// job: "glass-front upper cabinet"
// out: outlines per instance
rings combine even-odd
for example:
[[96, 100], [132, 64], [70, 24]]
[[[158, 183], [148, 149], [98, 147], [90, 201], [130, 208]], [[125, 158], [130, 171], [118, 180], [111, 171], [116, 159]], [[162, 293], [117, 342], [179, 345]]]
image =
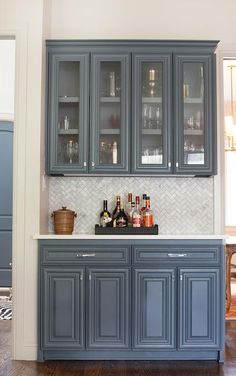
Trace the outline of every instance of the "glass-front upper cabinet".
[[212, 174], [213, 167], [214, 129], [214, 115], [212, 98], [215, 94], [213, 89], [212, 82], [213, 72], [212, 71], [211, 56], [184, 56], [176, 55], [174, 61], [175, 65], [176, 93], [175, 123], [176, 135], [176, 156], [175, 167], [176, 173], [203, 174], [203, 175]]
[[87, 152], [88, 116], [88, 63], [89, 65], [88, 55], [64, 56], [53, 55], [50, 66], [48, 96], [49, 109], [48, 114], [48, 137], [50, 144], [50, 151], [48, 148], [48, 153], [50, 153], [48, 168], [51, 174], [64, 173], [75, 173], [87, 171]]
[[130, 130], [130, 54], [112, 54], [92, 54], [91, 59], [91, 125], [90, 150], [91, 152], [89, 169], [91, 173], [129, 173], [129, 159], [130, 148], [129, 144]]
[[150, 55], [142, 54], [134, 54], [133, 65], [133, 143], [133, 172], [147, 174], [152, 173], [170, 173], [172, 167], [170, 134], [171, 100], [170, 96], [171, 94], [171, 55], [164, 55], [154, 54]]

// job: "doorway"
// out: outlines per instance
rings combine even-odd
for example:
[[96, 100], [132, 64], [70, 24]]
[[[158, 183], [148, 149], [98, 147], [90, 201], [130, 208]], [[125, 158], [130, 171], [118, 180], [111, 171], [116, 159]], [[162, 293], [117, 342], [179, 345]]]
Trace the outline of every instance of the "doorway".
[[226, 247], [227, 257], [229, 261], [229, 267], [226, 273], [227, 294], [226, 315], [226, 319], [236, 320], [236, 252], [234, 253], [236, 249], [236, 200], [235, 196], [236, 184], [236, 58], [223, 59], [223, 71], [224, 93], [224, 136], [225, 184], [225, 233], [231, 236], [231, 240], [235, 238], [235, 246], [232, 247], [228, 245]]
[[14, 122], [14, 103], [15, 81], [15, 40], [8, 38], [0, 39], [0, 80], [1, 84], [0, 89], [0, 178], [0, 265], [0, 322], [11, 320], [12, 316], [12, 210], [13, 176], [13, 144]]

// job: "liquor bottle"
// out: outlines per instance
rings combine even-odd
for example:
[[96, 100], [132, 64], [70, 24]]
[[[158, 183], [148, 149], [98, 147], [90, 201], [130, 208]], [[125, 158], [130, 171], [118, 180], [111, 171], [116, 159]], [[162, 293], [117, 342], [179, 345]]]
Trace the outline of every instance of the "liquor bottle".
[[128, 225], [129, 227], [133, 227], [133, 213], [135, 209], [135, 202], [132, 201], [131, 204], [130, 209], [128, 213]]
[[133, 212], [132, 221], [133, 227], [141, 227], [141, 212], [139, 207], [140, 203], [140, 197], [138, 196], [136, 196], [136, 206]]
[[120, 210], [114, 219], [113, 223], [113, 225], [115, 220], [115, 227], [127, 227], [128, 225], [128, 218], [125, 212], [124, 211], [123, 205], [121, 203], [120, 206]]
[[128, 221], [128, 225], [131, 226], [132, 226], [132, 193], [128, 193], [128, 205], [127, 209]]
[[104, 200], [103, 203], [103, 210], [100, 214], [100, 226], [103, 227], [111, 227], [112, 225], [112, 219], [110, 214], [108, 210], [107, 209], [107, 200]]
[[120, 211], [120, 196], [116, 196], [116, 206], [114, 210], [113, 209], [112, 218], [114, 218], [115, 217], [118, 211], [119, 209]]
[[148, 195], [146, 198], [146, 208], [143, 213], [143, 226], [146, 227], [153, 227], [154, 225], [154, 217], [153, 212], [150, 208], [150, 198]]
[[146, 199], [147, 195], [145, 194], [143, 194], [143, 207], [142, 205], [140, 212], [141, 210], [141, 224], [143, 227], [143, 215], [144, 211], [146, 208]]

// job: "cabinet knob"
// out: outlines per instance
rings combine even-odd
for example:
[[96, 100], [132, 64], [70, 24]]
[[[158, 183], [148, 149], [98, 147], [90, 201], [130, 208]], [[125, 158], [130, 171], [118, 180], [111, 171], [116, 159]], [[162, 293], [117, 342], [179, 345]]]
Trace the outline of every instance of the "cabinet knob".
[[84, 163], [84, 167], [88, 166], [87, 165], [86, 160]]
[[171, 165], [171, 162], [168, 162], [168, 166], [170, 169]]
[[180, 163], [176, 162], [176, 166], [178, 169], [179, 164]]
[[12, 266], [12, 262], [9, 262], [9, 266], [11, 267]]
[[96, 166], [95, 165], [95, 163], [93, 162], [91, 162], [92, 167]]

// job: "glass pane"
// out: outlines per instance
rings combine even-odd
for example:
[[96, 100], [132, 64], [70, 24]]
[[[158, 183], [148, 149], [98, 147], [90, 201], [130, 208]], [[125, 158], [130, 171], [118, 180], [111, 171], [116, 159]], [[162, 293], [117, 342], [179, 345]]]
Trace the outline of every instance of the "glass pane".
[[79, 122], [80, 100], [79, 96], [80, 90], [80, 62], [72, 62], [64, 61], [59, 63], [59, 77], [58, 100], [58, 121], [57, 144], [57, 164], [76, 164], [80, 163], [79, 158]]
[[184, 80], [183, 85], [183, 100], [184, 122], [184, 164], [204, 164], [205, 144], [205, 140], [204, 135], [205, 131], [204, 116], [204, 67], [202, 63], [183, 63], [183, 76]]
[[144, 62], [142, 65], [141, 75], [142, 89], [142, 108], [141, 131], [141, 146], [142, 150], [141, 161], [142, 164], [163, 164], [163, 115], [162, 100], [163, 92], [162, 94], [163, 76], [163, 64], [158, 62]]
[[121, 62], [101, 62], [100, 81], [100, 94], [99, 103], [100, 107], [99, 116], [99, 164], [110, 165], [120, 164], [121, 156], [121, 125], [120, 121], [121, 117], [121, 103], [120, 99], [121, 87]]

